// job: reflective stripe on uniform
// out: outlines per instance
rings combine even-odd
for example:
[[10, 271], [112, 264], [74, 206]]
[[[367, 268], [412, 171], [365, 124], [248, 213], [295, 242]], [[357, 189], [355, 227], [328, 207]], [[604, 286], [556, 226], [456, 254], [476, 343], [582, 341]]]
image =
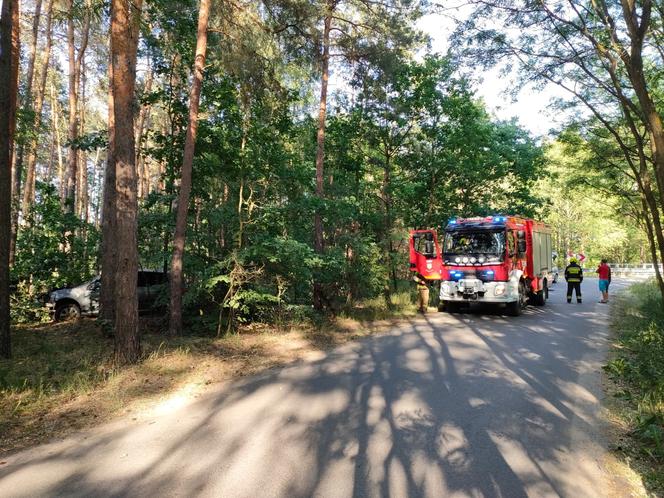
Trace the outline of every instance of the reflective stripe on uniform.
[[568, 282], [573, 283], [581, 282], [581, 278], [582, 270], [580, 267], [576, 266], [571, 266], [566, 269], [566, 278]]

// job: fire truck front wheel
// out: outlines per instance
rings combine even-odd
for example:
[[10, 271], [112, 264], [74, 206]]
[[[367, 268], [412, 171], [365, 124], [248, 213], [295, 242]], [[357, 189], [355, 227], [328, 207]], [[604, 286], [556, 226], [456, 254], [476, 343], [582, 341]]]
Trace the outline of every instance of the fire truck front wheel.
[[460, 304], [455, 302], [447, 301], [443, 301], [438, 305], [438, 310], [441, 312], [454, 313], [458, 313], [460, 309]]
[[534, 304], [537, 306], [544, 306], [548, 297], [548, 285], [546, 281], [546, 279], [543, 283], [543, 289], [538, 292], [534, 295]]
[[522, 280], [519, 284], [519, 291], [518, 299], [515, 301], [507, 304], [507, 311], [509, 315], [513, 316], [517, 316], [521, 315], [526, 305], [527, 299], [525, 283]]

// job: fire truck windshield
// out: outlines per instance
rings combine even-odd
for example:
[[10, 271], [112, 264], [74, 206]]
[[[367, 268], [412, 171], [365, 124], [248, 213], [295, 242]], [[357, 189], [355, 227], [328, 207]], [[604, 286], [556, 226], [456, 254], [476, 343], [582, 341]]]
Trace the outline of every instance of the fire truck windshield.
[[476, 231], [463, 231], [449, 231], [445, 233], [444, 246], [444, 253], [452, 255], [461, 255], [482, 254], [502, 257], [505, 251], [505, 231], [499, 231], [484, 230]]

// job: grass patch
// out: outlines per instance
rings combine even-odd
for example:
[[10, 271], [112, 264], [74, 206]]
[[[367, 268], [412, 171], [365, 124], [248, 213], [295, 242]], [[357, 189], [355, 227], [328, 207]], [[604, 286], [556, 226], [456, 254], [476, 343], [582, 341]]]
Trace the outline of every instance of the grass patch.
[[[379, 297], [365, 300], [361, 303], [357, 304], [351, 308], [342, 310], [339, 315], [340, 317], [363, 321], [382, 320], [416, 315], [417, 307], [414, 302], [415, 298], [414, 290], [404, 290], [399, 292], [390, 294], [389, 305], [385, 297]], [[432, 288], [430, 294], [435, 294]]]
[[612, 381], [611, 390], [616, 400], [609, 407], [624, 429], [615, 447], [641, 476], [647, 489], [655, 496], [664, 496], [664, 304], [655, 282], [634, 284], [629, 290], [617, 296], [616, 304], [612, 310], [612, 325], [617, 341], [611, 359], [604, 368]]
[[159, 333], [164, 327], [163, 321], [145, 319], [141, 320], [143, 359], [138, 365], [118, 369], [112, 363], [113, 341], [94, 320], [84, 319], [75, 323], [17, 326], [12, 332], [14, 358], [10, 361], [0, 360], [0, 453], [33, 445], [129, 413], [137, 417], [147, 414], [163, 401], [176, 394], [195, 397], [216, 383], [300, 360], [321, 358], [326, 350], [352, 340], [389, 329], [394, 323], [393, 319], [414, 314], [415, 310], [407, 293], [396, 294], [390, 307], [382, 300], [367, 302], [332, 319], [294, 323], [277, 327], [260, 324], [244, 325], [238, 333], [220, 337], [189, 335], [171, 338]]

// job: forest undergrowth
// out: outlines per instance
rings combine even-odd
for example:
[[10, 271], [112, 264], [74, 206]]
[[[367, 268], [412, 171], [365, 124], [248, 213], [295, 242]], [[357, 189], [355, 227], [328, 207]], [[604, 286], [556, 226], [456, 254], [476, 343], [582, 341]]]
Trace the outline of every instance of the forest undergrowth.
[[615, 336], [614, 348], [609, 363], [604, 367], [610, 378], [609, 391], [612, 396], [609, 402], [609, 410], [617, 428], [612, 447], [642, 477], [644, 485], [653, 496], [664, 496], [664, 303], [655, 282], [633, 284], [627, 291], [618, 295], [612, 310], [612, 326]]

